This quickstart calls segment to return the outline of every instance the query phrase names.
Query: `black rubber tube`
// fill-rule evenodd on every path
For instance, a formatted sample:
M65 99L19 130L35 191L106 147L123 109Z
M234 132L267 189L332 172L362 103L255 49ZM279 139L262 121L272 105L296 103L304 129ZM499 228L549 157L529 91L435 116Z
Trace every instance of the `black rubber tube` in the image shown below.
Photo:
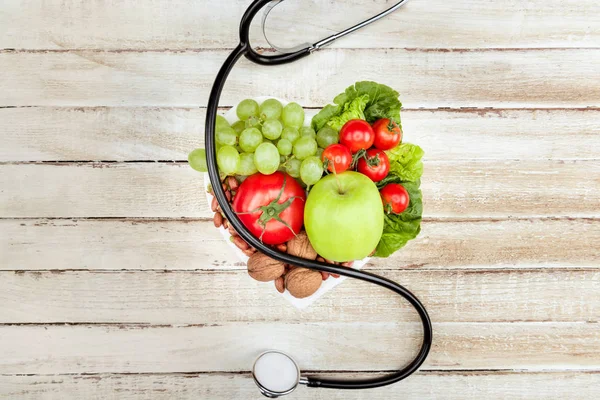
M242 20L240 28L240 36L241 42L228 57L218 73L211 91L208 103L205 130L205 141L208 172L215 196L226 218L240 236L250 245L268 256L285 263L314 270L328 272L369 282L388 289L404 298L415 308L422 322L423 328L423 339L420 351L411 363L397 372L379 378L345 381L341 380L308 378L307 386L340 389L366 389L379 387L395 383L407 377L416 371L426 359L431 347L433 336L431 321L425 308L419 300L407 289L395 282L372 273L301 258L284 253L265 245L246 228L232 209L225 195L219 176L216 157L215 127L218 105L223 87L230 72L240 57L249 55L248 31L251 18L269 1L257 0L250 7ZM264 65L276 64L292 61L302 56L296 56L283 62L281 58L260 63ZM262 5L256 9L257 4Z

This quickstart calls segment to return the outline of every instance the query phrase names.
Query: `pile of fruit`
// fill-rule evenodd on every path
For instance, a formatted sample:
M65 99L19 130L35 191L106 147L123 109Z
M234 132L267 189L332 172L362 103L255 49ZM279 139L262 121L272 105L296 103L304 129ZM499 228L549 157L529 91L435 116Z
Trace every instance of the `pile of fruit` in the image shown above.
M216 125L217 163L224 190L232 208L246 228L264 243L295 256L351 267L354 261L370 256L388 257L419 234L422 210L420 185L423 152L418 146L402 142L399 94L387 86L371 82L358 82L334 99L334 103L325 107L306 125L304 109L294 102L283 106L278 100L269 99L261 103L248 99L241 102L235 110L239 120L230 125L224 117L218 116ZM329 274L286 265L258 252L247 244L225 220L214 197L212 206L215 226L228 229L233 243L248 256L248 272L254 279L265 282L274 281L278 291L283 292L287 289L292 296L302 299L315 293ZM198 171L206 171L206 157L203 149L195 149L189 156L189 164Z

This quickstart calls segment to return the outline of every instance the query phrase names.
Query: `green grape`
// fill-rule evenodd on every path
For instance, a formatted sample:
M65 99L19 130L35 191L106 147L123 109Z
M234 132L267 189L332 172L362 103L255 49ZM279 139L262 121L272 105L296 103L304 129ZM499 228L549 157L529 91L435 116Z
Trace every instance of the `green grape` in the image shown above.
M239 103L236 109L236 114L240 120L245 121L249 118L253 116L258 118L259 112L259 107L258 103L254 100L250 99L246 99Z
M206 153L204 148L198 148L189 153L188 158L188 162L191 167L195 170L201 172L206 172L208 171L206 159Z
M303 136L296 141L293 146L293 153L296 158L300 160L304 160L308 157L313 156L317 153L318 146L316 141L312 138L307 136Z
M230 126L226 118L220 115L217 115L216 117L216 121L215 126L216 130L218 130L222 128L229 128Z
M281 118L285 126L294 127L300 129L303 125L305 116L303 108L299 104L292 102L285 106L283 109Z
M320 147L317 150L316 156L320 159L322 159L322 155L324 151L324 149Z
M220 173L227 175L234 175L238 168L240 161L240 156L237 150L232 146L226 145L221 147L217 153L217 162Z
M262 130L263 136L268 139L274 140L280 138L283 128L283 126L279 120L275 119L268 119L263 123Z
M285 127L282 132L281 134L281 138L283 139L287 139L289 141L293 144L300 136L300 134L297 128L291 127Z
M293 146L291 142L289 140L285 139L280 139L277 144L277 147L280 155L285 156L289 156L292 152Z
M249 117L245 122L245 128L249 128L254 127L260 128L262 121L257 117L251 116L253 117Z
M254 153L242 153L240 156L240 162L236 173L239 175L247 176L255 174L257 171L256 167L254 163Z
M263 143L259 145L254 154L254 162L256 167L259 172L265 175L269 175L274 173L278 169L280 162L280 156L277 150L276 146L271 143Z
M287 157L282 155L280 157L280 164L286 163L285 162L287 159Z
M281 116L283 108L282 104L278 100L274 99L268 99L263 102L260 106L259 110L261 119L265 120L270 119L279 119Z
M306 136L316 139L316 135L315 130L310 127L302 127L300 130L301 137L302 136Z
M317 183L321 178L323 174L323 163L317 156L312 156L307 158L302 162L300 170L300 175L303 182L307 185L313 185Z
M290 159L286 162L286 172L291 176L294 178L299 178L300 176L300 170L302 162L301 161L294 158Z
M337 132L332 128L328 126L324 126L317 134L316 139L319 146L324 149L333 144L337 144L339 141L339 136Z
M241 134L239 140L239 144L241 148L242 148L244 152L253 153L256 149L262 142L263 138L262 134L258 128L246 128Z
M243 121L236 121L231 127L235 130L237 135L239 136L244 129L246 129L245 122Z
M226 127L228 128L222 128L216 132L216 139L219 144L223 145L227 145L234 146L237 142L237 135L234 129L230 127Z

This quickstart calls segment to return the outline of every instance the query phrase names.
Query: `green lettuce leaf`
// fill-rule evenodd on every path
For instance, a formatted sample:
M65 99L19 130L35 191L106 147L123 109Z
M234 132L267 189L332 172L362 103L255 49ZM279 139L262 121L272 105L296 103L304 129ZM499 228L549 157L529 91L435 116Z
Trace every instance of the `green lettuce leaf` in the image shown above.
M350 102L344 104L342 114L332 117L327 124L334 129L339 132L345 123L353 119L365 119L364 110L369 100L369 95L364 95L357 97Z
M386 152L390 162L390 174L399 178L401 182L413 182L419 180L423 173L423 167L422 158L424 155L424 151L419 146L408 143L404 143Z
M401 121L400 114L401 104L398 98L398 92L385 85L369 81L364 81L356 83L345 90L345 92L335 97L333 105L328 105L315 116L312 121L313 128L317 131L327 125L339 131L345 122L354 118L366 119L368 122L372 123L381 118L388 118L394 121L400 125ZM354 101L360 98L361 100L357 102Z

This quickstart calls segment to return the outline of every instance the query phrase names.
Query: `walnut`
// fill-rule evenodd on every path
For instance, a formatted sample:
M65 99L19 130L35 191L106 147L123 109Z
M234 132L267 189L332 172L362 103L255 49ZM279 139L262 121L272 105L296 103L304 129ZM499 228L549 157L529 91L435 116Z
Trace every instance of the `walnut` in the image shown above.
M287 242L287 250L288 254L302 258L307 259L313 260L317 258L317 254L311 244L305 231L302 231L296 236Z
M322 281L322 276L320 272L304 268L296 268L285 274L285 286L292 296L299 298L309 297L317 291L321 285Z
M249 275L257 281L266 282L272 281L282 276L285 272L285 264L269 257L260 252L256 252L250 256L247 265Z

